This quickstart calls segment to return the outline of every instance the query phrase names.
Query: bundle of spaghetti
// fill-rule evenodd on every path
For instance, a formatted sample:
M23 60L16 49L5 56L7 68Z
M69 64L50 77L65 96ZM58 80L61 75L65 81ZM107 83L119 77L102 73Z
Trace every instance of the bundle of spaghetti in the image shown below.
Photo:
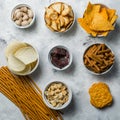
M45 105L42 99L42 93L41 91L35 83L30 77L26 76L17 76L11 73L7 67L5 66L0 68L0 92L4 95L16 105L20 110L24 116L26 120L63 120L61 114L57 111L52 110Z

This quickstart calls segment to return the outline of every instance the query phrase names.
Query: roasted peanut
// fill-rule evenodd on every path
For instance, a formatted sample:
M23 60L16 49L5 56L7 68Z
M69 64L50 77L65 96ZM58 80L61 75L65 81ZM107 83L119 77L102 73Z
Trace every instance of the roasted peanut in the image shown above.
M28 10L28 14L29 18L33 18L33 13L29 8Z
M21 7L20 7L15 10L12 15L12 20L19 26L25 26L31 23L33 19L34 14L33 13L31 9L25 6Z

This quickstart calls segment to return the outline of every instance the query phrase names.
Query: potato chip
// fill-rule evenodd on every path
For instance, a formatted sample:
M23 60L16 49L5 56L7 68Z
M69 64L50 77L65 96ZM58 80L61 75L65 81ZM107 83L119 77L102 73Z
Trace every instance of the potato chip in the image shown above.
M51 27L55 30L57 31L58 30L57 25L58 24L54 21L52 21Z
M70 13L70 9L68 5L64 4L63 3L64 9L62 12L62 15L65 16L69 14Z
M63 17L63 18L65 22L65 24L63 25L67 26L69 22L70 22L68 17Z
M34 48L30 46L21 48L19 50L18 49L14 55L15 57L21 61L26 65L31 64L29 63L35 62L38 58L37 54ZM31 58L31 56L32 56L32 57Z
M61 16L59 18L61 27L64 26L65 22L64 18Z
M45 14L44 18L45 18L46 25L50 30L58 32L63 32L69 28L72 24L74 20L74 14L72 9L71 6L68 5L64 3L60 2L57 2L52 4L47 8L46 9Z
M46 20L47 25L51 25L51 21L50 18L46 17L45 22Z
M27 46L28 45L24 43L16 40L12 42L6 47L5 52L5 56L8 58L9 55L12 54L13 54L19 49Z
M25 64L21 61L15 57L11 54L11 55L8 56L8 66L12 71L19 72L23 71L25 68Z
M46 8L46 15L49 19L51 15L53 12L54 14L54 10L50 8Z
M60 14L61 13L62 5L61 3L55 3L57 4L53 4L52 7L56 12Z
M52 20L57 20L58 16L57 12L53 12L55 13L51 13L50 18Z

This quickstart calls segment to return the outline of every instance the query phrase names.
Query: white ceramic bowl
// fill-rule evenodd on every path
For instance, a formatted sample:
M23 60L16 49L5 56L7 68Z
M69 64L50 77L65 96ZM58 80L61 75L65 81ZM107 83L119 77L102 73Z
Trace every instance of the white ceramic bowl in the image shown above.
M29 72L25 73L21 73L15 72L9 68L9 65L8 67L10 71L16 75L24 76L32 74L37 68L39 64L39 54L37 50L34 46L30 44L25 42L27 44L33 48L36 52L37 54L37 58L38 58L36 63L33 69Z
M53 47L52 47L48 54L48 60L53 69L61 71L67 69L72 63L72 54L70 50L66 47L61 45L57 45ZM68 51L69 55L69 61L68 65L64 66L66 67L60 68L59 68L54 65L53 64L51 61L51 53L54 48L62 48Z
M75 15L73 9L72 10L74 16L73 21L69 28L64 31L54 31L52 30L46 25L49 30L56 33L64 33L69 31L73 26L75 22ZM48 6L48 8L54 4L57 3L62 3L67 5L69 4L62 2L55 2L51 4ZM45 25L46 23L45 16L46 12L45 11L44 17ZM72 5L69 5L70 6ZM73 7L71 7L71 8L72 8Z
M43 100L46 105L47 106L52 109L56 110L60 110L65 108L71 103L72 97L72 92L70 88L66 85L66 83L59 81L53 81L48 83L47 83L44 88L42 92L42 94ZM49 102L46 97L45 92L50 85L54 83L61 83L67 87L69 96L68 101L65 103L60 107L53 107Z
M96 3L96 4L93 5L100 5L104 8L105 8L109 9L110 8L105 5L100 3ZM94 37L92 35L87 33L87 32L81 25L81 29L85 32L84 33L88 34L88 35ZM107 37L105 36L104 36L101 34L97 35L96 37L100 38L103 37ZM113 31L112 29L111 32L110 30L107 36ZM115 27L116 23L116 22L112 25ZM84 14L83 15L84 17Z
M114 60L114 61L112 65L105 71L101 73L97 73L87 68L85 64L84 63L84 56L88 49L92 46L98 44L105 44L111 51L114 56L115 56L114 53L110 47L104 43L100 42L101 43L95 43L88 46L83 55L83 63L87 71L95 75L103 75L109 72L113 67L115 61L115 57Z
M33 24L35 21L35 13L33 9L31 8L32 7L26 4L18 4L18 5L14 7L11 13L11 20L14 25L18 28L28 28L33 25ZM33 14L33 18L30 24L29 24L25 26L20 26L15 23L16 22L12 20L12 15L13 17L14 12L17 8L21 8L19 7L28 7L31 11L32 9Z

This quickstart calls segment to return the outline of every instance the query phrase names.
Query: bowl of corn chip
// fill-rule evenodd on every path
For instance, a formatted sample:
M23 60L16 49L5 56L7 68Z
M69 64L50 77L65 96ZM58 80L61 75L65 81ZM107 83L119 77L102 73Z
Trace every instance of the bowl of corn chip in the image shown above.
M55 32L62 32L60 33L68 31L73 25L75 19L74 14L74 13L71 6L65 3L61 2L57 2L53 3L49 6L45 8L45 13L44 18L46 26L52 31Z
M115 24L118 17L118 15L116 15L116 11L115 9L111 9L106 6L102 4L93 4L89 2L87 7L84 13L82 18L78 18L78 22L83 29L89 34L94 37L103 37L107 36L110 32L111 30L112 32L115 28Z
M107 73L111 70L113 66L115 61L115 57L113 52L108 45L107 45L103 43L96 43L91 45L85 50L85 51L83 55L83 62L88 71L92 73L93 74L97 75L101 75Z

